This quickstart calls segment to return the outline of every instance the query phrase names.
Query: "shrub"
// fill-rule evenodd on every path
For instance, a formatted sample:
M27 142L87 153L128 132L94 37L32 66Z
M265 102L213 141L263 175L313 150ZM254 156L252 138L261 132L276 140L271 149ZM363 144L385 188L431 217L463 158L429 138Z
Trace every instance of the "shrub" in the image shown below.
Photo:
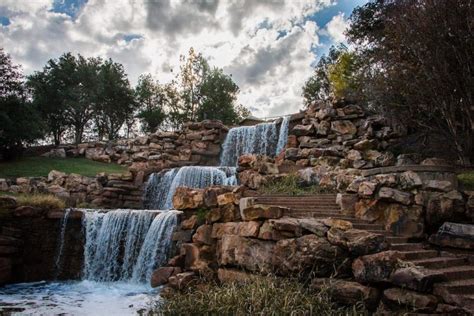
M458 179L462 188L465 190L474 190L474 171L470 171L472 172L461 173L463 174L458 175Z
M64 201L54 195L50 194L33 194L29 195L20 195L16 197L18 205L23 206L32 206L41 208L52 209L62 209L66 207L66 205Z
M302 184L300 179L297 174L290 174L288 175L274 180L267 183L260 188L260 191L265 194L284 194L296 196L308 194L326 193L330 191L317 185L312 185L306 186Z
M163 315L362 315L367 313L356 305L350 308L341 308L332 303L325 292L314 292L295 280L271 277L257 278L245 283L208 284L192 287L183 292L177 293L161 301L150 314Z

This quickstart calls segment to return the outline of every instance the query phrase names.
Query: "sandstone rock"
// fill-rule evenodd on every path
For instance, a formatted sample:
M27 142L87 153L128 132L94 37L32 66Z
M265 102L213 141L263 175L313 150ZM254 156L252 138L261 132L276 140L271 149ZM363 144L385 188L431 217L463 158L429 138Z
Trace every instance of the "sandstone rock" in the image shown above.
M288 160L294 161L298 160L299 156L299 149L297 148L287 148L285 151L285 159Z
M371 149L373 149L375 146L376 141L375 140L371 140L365 139L354 144L354 149L363 151Z
M415 205L408 207L397 204L392 203L385 206L384 214L385 222L385 229L392 232L393 234L398 235L409 237L422 237L425 229L423 216L424 212L422 206Z
M40 156L51 158L66 158L66 152L64 148L56 148L52 149L48 152L44 154L43 154Z
M465 207L464 200L458 191L452 191L444 194L432 192L425 195L426 197L426 216L425 214L426 221L430 228L434 228L436 229L446 221L459 221L461 222L465 220Z
M261 223L256 221L250 221L246 222L235 222L217 223L212 226L212 238L220 239L225 235L237 235L243 237L258 237L259 233L259 230Z
M382 187L379 189L378 196L379 198L384 200L396 202L406 205L410 204L412 200L412 194L408 192L405 192L391 188L387 187Z
M16 208L13 214L18 217L40 217L44 215L46 211L38 207L28 206L20 206Z
M210 225L202 225L197 228L196 232L193 236L192 241L193 239L193 243L199 243L204 244L211 245L215 242L214 241L211 236L212 230L212 226Z
M322 221L312 218L300 218L299 220L298 218L299 225L305 230L312 233L319 237L325 237L327 232L329 229Z
M210 247L206 245L199 245L192 243L183 243L180 250L184 252L184 266L185 270L191 270L197 273L205 275L209 270L209 262L213 259L214 247Z
M212 186L214 187L209 187L204 190L203 197L205 206L210 207L214 207L218 206L218 196L225 193L229 192L229 189L224 187L220 187Z
M235 194L231 192L228 192L217 196L217 204L220 206L228 204L235 204L237 201Z
M358 256L370 254L382 251L388 248L384 235L372 233L364 230L353 229L343 230L336 228L332 228L327 232L327 237L330 243L341 247L348 250L352 255Z
M296 125L292 130L292 134L296 135L297 136L304 136L312 134L314 131L314 126L312 125Z
M439 246L466 249L474 249L474 224L463 224L457 223L445 222L439 229L436 234L431 235L430 242Z
M399 267L399 259L400 261L403 255L399 252L390 250L374 254L362 256L355 260L352 265L353 274L357 281L365 283L370 283L389 282L391 274Z
M50 182L54 181L59 178L63 178L67 176L66 173L55 170L52 170L48 173L47 180Z
M320 221L325 225L331 228L336 228L341 230L345 230L352 229L352 227L353 227L351 222L344 220L332 218L325 218Z
M171 276L181 273L181 269L178 267L161 267L157 269L152 273L150 284L151 282L151 287L158 287L158 286L166 284Z
M246 186L251 189L257 189L261 187L265 182L265 180L263 176L256 171L252 170L244 170L238 174L239 180L240 180L240 184Z
M271 271L272 254L274 248L274 244L273 242L254 239L232 235L224 235L222 239L218 243L217 253L218 255L218 263L222 266L239 266L251 271L254 271L267 273Z
M400 184L401 188L407 190L412 190L410 189L421 187L423 183L419 175L416 173L412 171L406 171L400 175Z
M431 292L434 283L446 281L446 278L442 272L436 272L436 270L430 270L420 267L412 266L396 269L392 274L390 278L390 282L396 285L401 287L423 292Z
M256 155L250 154L243 154L245 155L241 155L238 159L238 165L239 167L244 169L247 168L251 168L255 161L257 160Z
M249 282L254 280L259 277L258 276L247 272L235 269L227 269L219 268L217 272L218 278L221 283L244 283Z
M378 183L374 181L363 181L365 182L361 182L358 188L358 194L364 197L369 197L373 195L377 189Z
M398 182L397 175L392 173L393 174L379 174L375 176L375 180L382 186L388 187L392 187L396 186Z
M447 192L453 190L453 185L450 181L440 180L429 180L424 183L424 189L428 190L441 191Z
M275 230L288 232L295 237L300 237L302 234L302 227L301 227L298 219L287 217L283 217L279 219L272 219L268 220L269 223L271 228Z
M377 306L380 294L376 288L365 286L357 282L326 278L316 278L312 280L310 287L313 289L320 291L327 291L331 298L334 301L344 305L350 305L355 306L361 302L370 310L374 310Z
M424 160L419 164L423 165L438 166L445 166L450 164L445 160L441 158L428 158Z
M192 215L191 217L181 222L181 229L186 230L191 230L196 228L198 224L198 218L196 215Z
M179 290L187 288L191 285L190 284L196 281L196 276L194 272L182 272L184 273L179 273L170 277L168 285L172 288Z
M386 204L381 202L382 201L367 199L362 199L355 203L355 217L361 219L371 222L383 222L384 218L384 211Z
M345 120L341 120L343 121L335 121L331 122L331 130L339 134L348 134L353 135L357 133L357 128L351 121Z
M187 209L195 209L203 206L203 190L191 189L184 187L178 187L173 197L173 204L174 208L178 210Z
M438 301L436 297L432 295L417 293L417 292L404 289L396 288L391 288L384 291L382 299L385 305L394 308L408 308L414 311L419 312L428 312L432 311L436 308Z
M283 207L267 205L256 204L246 208L240 209L240 213L243 220L248 221L258 220L263 219L277 219L282 217L287 208Z
M7 209L12 209L16 207L17 205L17 199L12 196L0 196L0 209L4 210Z
M362 159L362 155L359 151L355 150L349 150L349 151L346 156L346 158L353 161L357 160L361 160Z
M345 253L341 248L332 245L324 238L313 235L306 235L299 238L279 240L276 244L273 253L272 262L277 273L284 275L299 274L305 272L312 272L319 276L328 276L334 272L334 268L345 258Z

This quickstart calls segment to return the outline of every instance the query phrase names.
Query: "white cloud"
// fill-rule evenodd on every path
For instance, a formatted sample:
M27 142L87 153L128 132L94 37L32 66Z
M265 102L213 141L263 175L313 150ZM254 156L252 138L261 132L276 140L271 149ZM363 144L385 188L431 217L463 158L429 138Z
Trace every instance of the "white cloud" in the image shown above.
M325 30L334 42L343 42L347 39L346 38L344 34L349 24L349 23L345 18L344 20L344 15L343 13L339 13L338 15L333 16L333 17L327 24Z
M306 19L319 10L330 5L332 0L302 0L294 1L272 0L236 0L230 1L204 0L172 1L168 0L144 1L114 0L89 0L75 20L64 14L51 12L52 0L30 1L4 0L1 6L12 12L9 26L0 28L0 41L7 52L11 54L15 62L23 64L24 72L29 73L42 68L48 59L55 58L68 51L89 56L110 57L123 64L133 84L141 73L150 72L162 82L170 81L174 75L171 69L178 70L179 54L185 54L191 46L208 58L211 64L222 68L233 76L240 88L239 102L253 109L256 116L271 116L296 112L302 106L301 87L311 72L311 64L316 57L310 48L319 43L318 24ZM339 40L346 24L342 15L337 15L328 23L326 31L335 40ZM137 40L125 41L123 37L130 34L141 35Z

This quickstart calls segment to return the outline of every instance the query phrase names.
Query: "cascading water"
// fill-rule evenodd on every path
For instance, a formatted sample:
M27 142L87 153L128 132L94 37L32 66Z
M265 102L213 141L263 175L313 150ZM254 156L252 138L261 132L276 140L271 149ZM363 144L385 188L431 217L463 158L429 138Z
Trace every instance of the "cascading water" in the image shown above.
M277 146L276 153L276 155L279 155L280 153L285 147L287 143L288 139L289 124L291 116L285 116L282 121L280 128Z
M266 155L272 157L281 152L286 144L288 136L288 128L290 117L286 116L283 120L278 134L277 122L275 122L258 124L253 126L243 126L230 129L222 146L221 160L220 165L223 166L236 166L238 162L238 158L244 154L257 154Z
M58 240L59 247L58 245L55 261L55 274L54 279L57 279L61 271L61 262L64 245L64 240L67 224L67 223L71 209L66 209L64 213L64 215L60 222L59 227L60 225L60 234Z
M172 209L172 199L175 192L178 187L183 186L193 188L205 188L214 185L237 185L236 167L218 167L196 166L189 166L185 167L177 168L168 171L152 174L149 179L145 187L144 204L147 209Z
M83 279L102 282L119 281L132 281L138 283L148 281L154 268L166 261L172 233L177 223L177 214L172 211L160 213L147 210L118 210L106 212L95 210L85 210L83 218L86 238L84 254L84 262Z

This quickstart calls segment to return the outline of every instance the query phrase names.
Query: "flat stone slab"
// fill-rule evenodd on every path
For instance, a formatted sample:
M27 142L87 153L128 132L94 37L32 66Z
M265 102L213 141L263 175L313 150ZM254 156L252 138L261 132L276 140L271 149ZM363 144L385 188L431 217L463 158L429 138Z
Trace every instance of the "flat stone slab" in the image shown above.
M474 224L461 224L457 223L445 222L439 229L437 233L432 235L429 240L432 243L437 245L442 246L465 249L474 249Z

